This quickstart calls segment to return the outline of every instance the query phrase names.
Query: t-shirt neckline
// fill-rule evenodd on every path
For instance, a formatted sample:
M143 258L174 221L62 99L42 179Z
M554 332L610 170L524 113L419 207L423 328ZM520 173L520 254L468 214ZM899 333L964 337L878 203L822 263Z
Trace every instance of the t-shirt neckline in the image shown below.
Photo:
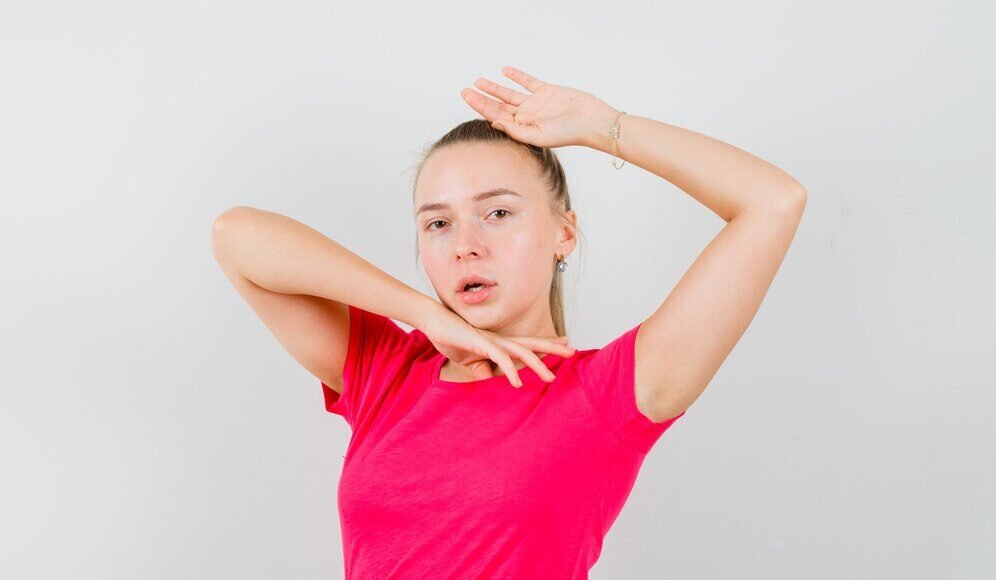
M494 386L498 384L514 388L506 375L496 375L488 378L469 381L448 381L440 378L441 369L447 359L445 355L436 350L436 360L433 366L432 375L432 385L438 388L449 389L470 389L487 386ZM527 365L517 371L524 387L537 383L548 384L546 380L539 376L533 368ZM540 357L541 362L547 367L556 366L558 360L565 358L553 353L547 353ZM555 369L550 369L555 373Z

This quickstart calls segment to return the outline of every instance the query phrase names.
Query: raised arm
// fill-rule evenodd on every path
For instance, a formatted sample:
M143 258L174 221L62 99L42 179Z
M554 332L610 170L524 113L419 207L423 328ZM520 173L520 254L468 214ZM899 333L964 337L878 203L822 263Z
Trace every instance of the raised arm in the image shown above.
M635 396L642 414L660 423L685 411L701 394L752 321L792 241L806 203L806 191L799 182L774 165L722 141L652 119L627 114L619 117L620 132L616 142L616 156L668 180L728 222L707 246L656 311L640 325L635 341ZM501 71L528 92L506 87L479 76L474 85L494 99L465 88L460 96L494 126L517 140L541 147L583 145L608 153L613 149L609 131L620 112L586 91L545 82L517 68L506 66Z
M806 203L806 191L801 184L779 168L732 145L698 133L652 119L628 114L621 116L616 155L671 182L728 222L704 249L656 311L640 325L635 347L637 399L647 403L651 420L660 421L683 413L702 393L754 318L794 237ZM608 129L619 112L606 104L593 119L587 145L607 153L612 150Z

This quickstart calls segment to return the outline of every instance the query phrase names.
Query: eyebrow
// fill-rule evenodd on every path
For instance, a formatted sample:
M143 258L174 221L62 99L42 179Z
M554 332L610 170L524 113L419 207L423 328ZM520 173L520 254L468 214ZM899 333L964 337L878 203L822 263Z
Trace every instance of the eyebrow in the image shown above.
M472 201L477 202L497 196L510 195L518 197L522 197L518 192L505 188L496 188L473 195ZM451 205L444 203L428 203L422 205L415 213L416 218L421 212L438 210L450 209Z

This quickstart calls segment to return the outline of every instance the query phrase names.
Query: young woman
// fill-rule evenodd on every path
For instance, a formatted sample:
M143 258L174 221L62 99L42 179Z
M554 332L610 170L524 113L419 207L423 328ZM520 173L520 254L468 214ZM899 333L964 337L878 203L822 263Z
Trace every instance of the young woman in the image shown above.
M544 82L508 66L502 72L528 92L477 79L478 92L465 88L461 97L483 117L459 125L431 146L418 168L413 187L418 254L439 301L419 293L309 227L281 215L242 206L225 211L214 223L211 248L228 278L289 353L320 380L326 409L345 418L352 432L337 493L347 578L584 578L598 558L605 535L621 511L647 452L705 389L758 310L800 223L806 198L803 186L779 168L726 143L660 121L621 112L588 93ZM561 297L561 275L577 241L577 224L562 168L551 149L569 145L587 146L647 170L676 185L727 222L654 313L599 349L576 350L567 344ZM619 281L621 295L646 290L637 277ZM643 268L651 252L636 252L623 257ZM392 318L414 327L403 331Z

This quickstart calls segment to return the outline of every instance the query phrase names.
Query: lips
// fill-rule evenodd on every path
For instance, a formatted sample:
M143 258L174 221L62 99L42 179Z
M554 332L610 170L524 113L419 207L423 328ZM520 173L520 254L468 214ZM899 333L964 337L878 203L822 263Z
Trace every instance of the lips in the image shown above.
M482 276L474 274L462 276L458 281L455 290L457 292L463 292L468 284L479 283L488 286L493 286L497 284L492 279Z
M490 286L484 286L475 291L457 291L457 296L459 300L468 305L477 305L482 304L490 300L491 296L496 292L497 285L492 285Z

